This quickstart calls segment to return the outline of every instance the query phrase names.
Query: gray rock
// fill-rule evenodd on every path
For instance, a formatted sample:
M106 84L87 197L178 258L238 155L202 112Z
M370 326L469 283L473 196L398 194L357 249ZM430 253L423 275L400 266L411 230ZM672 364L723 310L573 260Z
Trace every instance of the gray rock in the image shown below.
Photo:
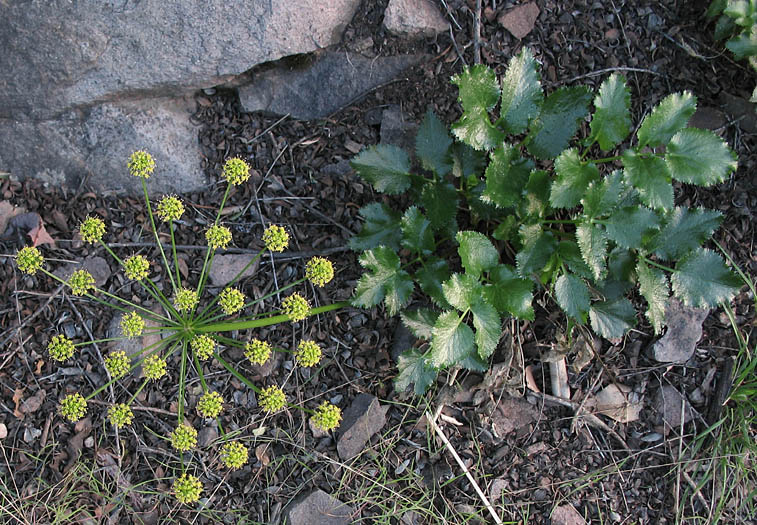
M211 283L215 286L221 287L227 284L253 259L253 255L243 254L223 254L214 256L213 263L208 274ZM258 260L253 265L244 272L242 278L254 275L258 267Z
M735 120L739 120L738 125L741 129L749 133L757 133L757 106L745 98L735 96L725 92L721 92L718 101L723 105L725 112Z
M658 415L658 423L663 425L663 432L666 436L672 429L678 431L682 425L692 420L695 416L695 412L685 397L672 385L664 385L659 390L656 397L655 404Z
M356 514L355 510L350 506L331 496L320 489L316 489L288 506L285 512L285 522L289 525L347 525L353 523L353 518Z
M428 0L390 0L384 14L384 24L388 31L397 35L413 37L432 36L448 29L448 23L434 4Z
M677 298L670 298L666 306L665 313L665 323L667 327L667 331L664 336L653 344L653 352L655 360L662 362L684 363L689 360L696 350L696 344L702 336L702 324L710 310L697 309L685 306Z
M360 0L334 0L329 2L276 0L261 2L256 0L192 2L148 0L129 2L124 0L102 1L33 0L24 2L3 2L0 22L0 71L13 71L0 82L0 168L21 178L38 177L53 185L69 184L75 188L85 176L93 189L133 193L141 191L128 176L124 164L134 149L148 149L156 158L157 168L148 185L151 192L192 192L205 186L196 129L188 121L195 104L185 98L200 89L227 83L261 63L335 44L358 6Z
M106 2L54 0L33 0L25 2L3 2L3 15L0 19L0 71L13 71L13 75L6 75L0 95L0 118L27 119L48 119L71 109L105 101L180 95L221 84L259 64L289 55L308 52L337 43L344 27L351 19L360 1L354 0L332 0L328 2L282 0L227 2L216 0L204 2L184 2L177 0L110 1Z
M128 157L137 149L146 149L156 160L156 170L146 183L151 193L187 192L199 190L207 184L200 165L201 152L197 137L198 129L189 121L195 105L191 97L172 99L159 99L102 104L85 111L71 111L57 119L41 120L16 120L0 119L0 141L4 146L0 152L0 165L21 178L35 177L53 186L65 184L76 188L84 177L89 186L96 191L112 190L119 193L141 194L141 184L127 172Z
M383 111L380 132L380 142L383 144L391 144L400 147L412 155L415 151L415 138L418 126L415 122L409 120L398 105L393 105Z
M283 63L262 72L249 84L239 88L240 101L246 112L261 111L283 115L288 114L296 119L308 120L326 117L347 105L377 87L393 79L405 69L420 62L422 55L407 55L369 59L357 54L326 51L315 58L313 62L294 69Z
M490 401L481 412L483 421L487 420L495 437L502 439L511 432L519 429L536 421L539 416L539 412L523 398L518 398L505 395L496 401Z
M348 460L358 455L364 448L369 439L383 427L386 421L386 414L388 406L382 407L377 398L368 394L359 394L343 415L343 421L340 427L340 434L337 443L337 452L342 460Z

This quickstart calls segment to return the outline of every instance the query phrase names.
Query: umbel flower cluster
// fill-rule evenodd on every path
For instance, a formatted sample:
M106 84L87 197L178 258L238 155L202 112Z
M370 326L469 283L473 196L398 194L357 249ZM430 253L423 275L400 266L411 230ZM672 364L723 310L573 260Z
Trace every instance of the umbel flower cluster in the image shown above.
M203 484L184 461L184 456L197 447L198 432L192 421L215 420L219 430L218 462L224 468L241 469L248 460L248 448L238 434L225 432L222 423L227 402L221 393L211 389L203 373L203 362L216 363L258 394L260 408L265 415L296 407L309 414L315 426L326 431L336 429L342 420L340 408L326 401L312 408L290 403L284 389L275 383L260 387L245 377L244 367L265 364L275 351L289 353L300 367L317 367L323 358L323 350L317 342L303 338L292 350L278 348L254 336L255 329L280 323L299 322L312 315L335 310L348 304L339 302L313 308L303 294L289 289L306 282L318 287L324 286L335 277L331 262L319 256L306 261L303 277L262 297L248 298L239 280L265 252L283 252L289 245L289 235L283 226L269 225L262 233L262 248L219 293L210 293L205 283L216 252L226 248L233 242L232 231L219 220L232 187L247 182L251 170L243 159L233 158L224 163L222 176L228 183L215 220L205 232L207 248L201 273L196 280L182 280L174 241L176 222L184 216L185 206L176 195L163 196L153 209L145 182L155 171L155 161L149 153L137 150L129 159L128 170L141 181L151 230L155 239L155 260L147 252L120 258L103 240L107 233L105 222L97 216L88 216L80 223L79 234L83 242L102 246L119 264L126 279L135 283L161 307L151 309L98 288L92 275L86 270L77 270L65 281L45 268L45 259L38 248L27 246L17 252L16 261L19 271L29 275L43 274L66 285L71 294L96 301L122 312L120 326L122 337L97 341L76 342L61 334L52 335L46 348L51 361L62 363L74 358L82 346L97 342L111 342L159 334L158 341L143 348L135 355L129 355L117 346L102 358L108 381L86 396L80 392L68 393L59 401L59 413L66 420L76 422L88 414L89 401L116 382L141 369L141 382L134 393L106 408L105 417L116 430L132 424L135 418L134 403L138 395L150 382L154 383L167 377L178 382L177 416L173 432L163 437L181 456L180 473L174 481L172 492L185 505L196 501L202 496ZM187 405L188 372L196 370L202 390L192 412ZM281 296L280 306L265 314L245 315L246 310ZM235 364L223 354L230 347L242 348L244 360ZM162 245L159 234L161 224L171 238L170 252ZM165 274L161 286L154 281L155 267L162 264Z

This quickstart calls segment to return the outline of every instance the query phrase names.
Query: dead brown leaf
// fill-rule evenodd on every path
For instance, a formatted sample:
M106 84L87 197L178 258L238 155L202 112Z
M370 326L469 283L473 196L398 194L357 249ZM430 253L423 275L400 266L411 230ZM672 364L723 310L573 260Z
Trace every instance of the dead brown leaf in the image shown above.
M625 385L610 384L595 395L597 413L607 416L622 423L625 423L638 420L640 412L642 407L642 403L635 393L631 392L631 388Z
M39 389L34 395L23 400L20 404L19 411L24 414L30 414L36 412L41 406L46 396L46 391L43 389Z
M17 387L14 392L12 399L15 405L14 411L14 415L19 419L24 419L24 415L19 409L20 403L21 403L24 390Z
M48 234L40 217L38 224L35 228L31 229L28 234L32 241L32 245L36 247L42 244L49 244L54 247L55 245L55 240Z
M267 456L268 445L264 444L260 444L255 449L255 455L257 459L261 462L264 467L270 463L270 459L268 455Z

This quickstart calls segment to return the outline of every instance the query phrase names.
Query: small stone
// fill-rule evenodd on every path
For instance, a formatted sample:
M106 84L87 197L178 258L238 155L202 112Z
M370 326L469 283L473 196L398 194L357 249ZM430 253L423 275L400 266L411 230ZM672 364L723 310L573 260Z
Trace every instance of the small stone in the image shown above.
M111 274L110 268L107 262L104 258L97 256L85 258L82 264L74 263L70 263L54 271L53 274L66 281L76 270L86 270L92 275L95 280L95 285L100 288L106 283Z
M415 137L417 130L417 125L406 116L398 105L393 105L383 111L380 132L380 142L383 144L389 144L397 146L409 152L414 152Z
M658 422L664 425L663 432L666 436L672 429L678 431L682 425L692 420L695 414L694 410L690 405L687 399L672 385L664 385L658 392L656 398L655 406L658 413Z
M343 421L340 427L341 430L337 444L337 450L341 460L348 460L358 455L364 448L369 439L383 427L386 421L386 414L388 407L382 407L377 398L368 394L359 394L348 409L343 412Z
M210 445L218 436L218 432L215 425L209 425L201 429L198 434L197 441L198 447L204 448Z
M248 254L222 254L214 256L212 266L208 273L210 281L214 286L222 287L228 284L254 257ZM258 267L257 261L242 274L242 278L254 275Z
M556 507L553 511L551 516L552 524L555 525L585 525L586 521L571 504L567 504Z
M654 359L661 362L683 363L689 360L696 350L696 344L702 336L702 324L710 310L697 309L685 306L677 298L670 298L666 306L665 313L665 322L668 328L664 336L657 341L653 346Z
M738 126L744 131L750 133L757 133L757 113L755 110L755 105L747 99L730 94L723 91L718 98L718 102L724 107L724 111L733 119L738 121Z
M604 36L606 40L616 40L618 39L620 35L619 30L615 28L611 28L606 31Z
M24 430L23 439L27 444L32 444L34 440L36 440L42 433L41 429L35 428L26 427Z
M726 125L727 120L723 112L715 108L705 106L697 108L697 109L689 121L689 127L712 130L716 130Z
M437 7L428 0L390 0L384 14L384 24L389 32L401 36L414 37L431 36L448 30L448 23Z
M0 423L0 439L3 439L7 437L8 433L8 431L6 426L4 423Z
M498 22L514 36L519 39L523 38L531 32L540 13L539 9L535 2L529 2L529 3L521 5L509 10L501 15Z
M489 418L492 432L497 438L501 439L511 432L530 424L538 419L539 414L538 410L522 398L518 398L507 395L503 395L501 399L497 402L492 401L483 409L482 414L490 414Z
M290 525L350 525L357 514L353 508L319 489L318 489L300 498L288 506L285 512L286 523Z

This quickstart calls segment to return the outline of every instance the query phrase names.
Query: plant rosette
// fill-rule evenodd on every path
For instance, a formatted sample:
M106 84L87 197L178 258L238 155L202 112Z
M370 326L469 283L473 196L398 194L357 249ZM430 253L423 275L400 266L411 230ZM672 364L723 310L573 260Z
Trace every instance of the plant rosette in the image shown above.
M151 309L97 287L91 273L78 269L65 281L45 268L45 259L38 248L26 246L17 252L16 261L19 271L29 275L43 274L65 285L72 294L96 302L121 314L121 336L104 339L76 342L61 334L52 335L47 347L50 359L61 363L75 358L78 350L89 344L110 343L157 334L158 340L131 356L117 347L104 357L103 366L110 379L88 394L78 392L64 396L60 401L58 411L64 419L75 423L87 415L90 400L141 367L142 377L133 393L107 407L104 416L116 430L132 424L136 417L133 407L136 398L148 384L168 377L178 383L176 422L171 433L163 438L181 455L180 474L174 482L172 492L181 503L190 504L202 497L202 480L187 472L184 455L197 447L197 432L188 416L188 375L195 370L203 393L197 398L194 410L198 418L215 420L219 430L219 457L222 468L239 469L248 461L248 450L238 432L225 432L223 425L225 399L208 385L201 363L212 358L225 370L258 394L262 413L268 414L289 408L302 410L311 416L314 425L325 431L334 430L341 421L341 409L327 402L312 408L291 403L280 385L258 386L246 377L243 365L264 364L274 352L286 352L302 367L316 366L322 358L322 348L313 341L303 339L294 350L277 348L250 335L257 329L278 324L295 322L347 306L348 302L337 302L313 308L302 294L291 289L308 282L317 287L325 286L335 276L331 262L321 257L314 257L304 265L304 276L268 294L255 298L246 297L241 278L266 252L283 252L289 245L289 233L280 225L271 225L262 232L262 247L220 292L211 295L206 282L215 254L233 243L232 231L220 222L231 187L247 182L250 168L241 158L230 159L224 164L222 176L228 183L215 219L205 233L207 247L201 272L195 281L182 280L175 238L176 223L185 213L184 203L173 195L161 198L154 210L147 191L146 180L154 173L155 163L149 152L137 151L129 159L128 170L141 181L149 224L155 241L156 262L139 253L122 260L103 239L108 234L104 220L94 216L86 217L78 230L82 241L102 247L122 268L126 279L136 284L159 308ZM280 307L263 313L247 314L252 308L267 305L285 291ZM151 278L151 264L163 264L165 289ZM226 356L225 350L233 347L241 349L246 357L237 364ZM170 250L165 249L160 239L161 225L171 237Z
M673 181L707 187L726 180L737 167L736 155L720 137L710 131L686 126L696 107L696 98L688 91L667 96L654 107L636 128L632 125L630 92L622 75L611 74L594 94L587 86L562 87L544 96L537 62L527 48L511 60L501 80L486 65L473 65L451 79L458 86L462 115L449 130L430 110L419 128L414 148L422 170L413 170L409 154L395 146L382 144L365 149L351 161L352 168L380 194L407 196L414 205L397 211L381 201L362 207L363 228L350 242L364 268L352 301L355 306L372 307L383 304L389 315L400 313L403 323L426 344L400 354L395 386L402 391L412 384L417 395L425 392L443 368L458 367L484 372L502 336L502 322L508 318L534 320L534 287L544 288L565 314L566 335L577 325L589 324L597 335L610 339L620 338L637 323L637 312L628 297L637 292L646 302L645 316L658 334L665 324L665 306L671 293L690 307L711 308L731 299L742 285L718 253L702 246L720 225L720 212L674 205ZM408 309L414 296L433 308ZM581 123L588 120L588 136L575 138Z

